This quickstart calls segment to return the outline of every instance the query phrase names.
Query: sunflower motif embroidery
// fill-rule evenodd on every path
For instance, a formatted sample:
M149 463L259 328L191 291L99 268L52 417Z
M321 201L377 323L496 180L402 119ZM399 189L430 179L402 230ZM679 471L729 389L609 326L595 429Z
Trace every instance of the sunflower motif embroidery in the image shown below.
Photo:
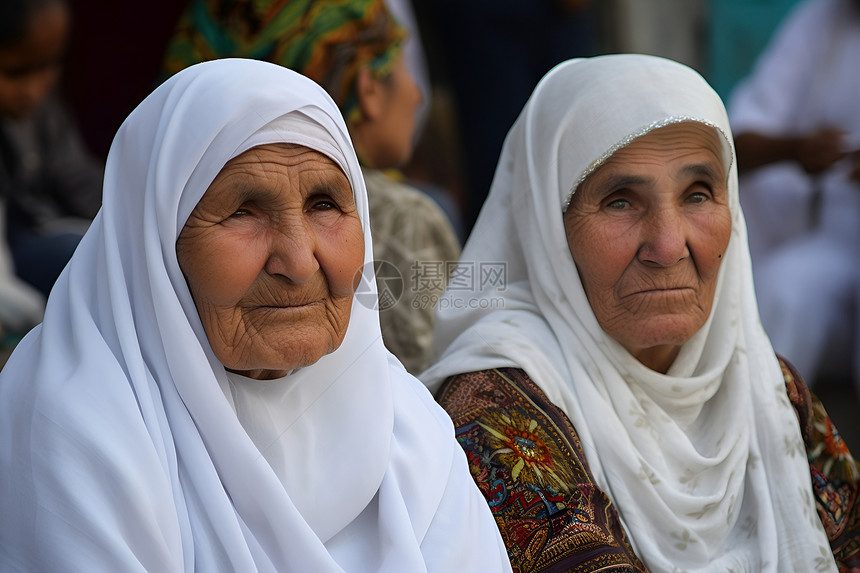
M488 444L492 450L491 459L499 457L499 462L511 468L511 479L524 483L533 483L552 488L558 491L569 492L570 477L553 462L553 451L549 445L553 442L546 436L538 421L525 416L513 409L507 414L499 412L492 413L485 422L478 422L479 426L488 433Z

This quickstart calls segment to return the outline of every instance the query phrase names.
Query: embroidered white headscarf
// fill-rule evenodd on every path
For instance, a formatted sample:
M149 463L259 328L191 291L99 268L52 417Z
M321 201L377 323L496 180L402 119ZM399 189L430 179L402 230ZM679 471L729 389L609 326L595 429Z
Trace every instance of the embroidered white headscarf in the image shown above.
M211 350L177 260L175 242L192 210L226 161L251 147L276 142L298 143L326 154L341 167L351 183L365 236L364 296L375 297L366 192L357 160L338 108L318 85L283 67L251 60L221 60L191 67L165 82L132 113L116 135L107 163L103 207L50 296L44 321L22 341L0 376L0 571L314 572L363 571L510 571L510 566L493 518L471 478L449 420L424 387L384 349L372 300L354 298L348 330L341 347L315 363L277 381L230 380Z
M637 553L651 571L790 572L835 571L835 564L814 507L810 475L796 417L789 402L778 362L758 318L743 215L740 208L730 129L722 101L697 73L675 62L645 55L614 55L568 61L556 67L540 82L506 139L490 194L461 258L460 277L474 271L471 284L454 276L438 308L436 332L441 359L420 377L434 390L450 375L496 367L521 367L574 423L595 479L614 502ZM567 243L562 214L579 183L619 148L659 126L692 120L714 127L724 142L724 165L728 171L732 234L720 271L712 313L704 327L685 344L666 375L647 369L600 328L587 300ZM489 271L506 264L505 281Z

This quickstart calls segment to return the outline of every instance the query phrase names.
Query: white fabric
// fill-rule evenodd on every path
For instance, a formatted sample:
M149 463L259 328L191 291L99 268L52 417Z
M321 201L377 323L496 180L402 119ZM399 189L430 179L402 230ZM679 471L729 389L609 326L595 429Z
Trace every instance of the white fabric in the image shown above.
M508 274L504 290L494 281L477 281L475 291L462 291L454 278L440 304L436 322L441 361L420 376L434 390L450 375L493 367L520 366L574 423L595 479L615 504L636 551L651 571L789 572L836 571L827 540L814 509L810 476L796 417L788 400L778 362L758 319L743 218L739 206L728 122L720 99L698 74L680 64L651 56L615 55L564 62L552 70L539 84L506 139L490 194L461 258L463 266L505 260ZM682 349L666 376L644 367L600 328L588 303L566 241L562 216L563 207L580 179L621 146L661 124L693 120L717 127L724 137L724 157L729 174L732 236L720 271L714 308L708 322Z
M823 368L851 370L843 359L858 353L850 344L860 326L853 308L860 293L860 184L849 179L851 160L846 158L821 175L812 177L794 162L775 163L742 175L740 181L741 199L750 232L750 244L762 320L777 351L791 358L797 368L811 383ZM860 150L860 75L857 62L860 57L860 5L854 0L808 0L797 5L781 25L751 73L732 94L728 108L734 133L757 132L772 136L807 135L827 126L847 131L846 147ZM816 225L811 222L811 202L814 191L821 191L821 216ZM827 358L843 357L842 364L828 364Z
M347 335L338 350L280 380L264 382L228 376L209 345L176 258L175 242L191 210L228 159L249 147L272 142L299 143L327 154L344 170L352 186L365 235L365 289L375 286L364 180L338 109L321 88L295 73L272 64L247 60L223 60L190 67L164 83L133 112L116 135L107 163L104 205L49 297L45 320L20 343L0 378L0 571L161 572L510 571L496 524L471 478L448 417L382 345L376 311L354 300Z

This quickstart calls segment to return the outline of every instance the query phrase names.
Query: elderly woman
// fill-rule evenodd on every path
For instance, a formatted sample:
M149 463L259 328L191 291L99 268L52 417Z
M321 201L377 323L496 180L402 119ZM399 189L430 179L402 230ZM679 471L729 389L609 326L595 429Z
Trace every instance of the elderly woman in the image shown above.
M679 64L651 56L615 55L564 62L542 79L508 136L488 201L464 251L463 263L486 264L506 261L506 276L482 281L472 292L450 286L436 320L442 359L422 376L453 418L474 477L492 508L516 571L834 571L859 566L860 515L857 504L857 466L802 381L775 354L758 319L729 126L721 100L697 73Z
M130 115L117 135L108 159L103 207L51 294L44 321L20 343L0 377L0 571L312 572L345 571L510 571L499 535L455 441L449 419L422 385L405 371L382 344L376 310L353 300L358 282L374 285L366 193L358 164L337 107L317 84L280 66L249 60L225 60L192 67L163 84Z
M353 141L367 186L374 253L381 271L378 279L381 328L386 345L411 373L417 374L429 366L433 356L434 302L441 296L447 283L449 263L458 261L461 246L447 216L432 198L383 171L403 166L411 158L416 126L416 113L423 97L406 66L404 47L407 31L396 21L382 0L191 0L166 51L165 68L171 74L199 61L228 57L247 57L269 61L297 71L319 83L340 107Z

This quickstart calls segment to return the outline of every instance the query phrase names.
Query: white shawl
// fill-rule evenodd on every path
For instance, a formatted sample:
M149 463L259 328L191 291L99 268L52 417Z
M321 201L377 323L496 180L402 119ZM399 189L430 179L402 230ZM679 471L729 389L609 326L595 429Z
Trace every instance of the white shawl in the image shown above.
M471 479L448 417L382 345L376 309L354 298L348 332L338 350L278 381L229 380L209 345L177 261L175 242L189 214L226 161L252 146L276 142L298 143L325 153L343 169L352 186L365 237L364 293L375 294L366 192L354 151L337 107L318 85L283 67L251 60L224 60L196 65L174 76L149 96L120 127L107 161L103 207L50 295L44 322L22 341L0 376L0 571L175 572L509 571L509 563L489 510Z
M675 62L642 55L612 55L561 63L541 81L506 139L489 197L463 253L460 264L475 269L474 290L467 290L454 278L439 306L436 330L440 361L420 376L434 391L450 375L493 367L520 366L574 423L595 479L613 501L638 554L652 571L750 571L782 572L836 571L828 542L814 508L809 470L795 414L789 403L778 362L758 318L744 224L739 204L730 129L721 100L698 74ZM666 376L646 368L600 328L587 300L565 238L562 213L578 183L616 150L658 126L681 121L698 121L714 127L723 135L732 217L732 236L720 270L715 304L708 322L683 348ZM506 282L501 288L497 277L478 273L482 264L506 263Z

